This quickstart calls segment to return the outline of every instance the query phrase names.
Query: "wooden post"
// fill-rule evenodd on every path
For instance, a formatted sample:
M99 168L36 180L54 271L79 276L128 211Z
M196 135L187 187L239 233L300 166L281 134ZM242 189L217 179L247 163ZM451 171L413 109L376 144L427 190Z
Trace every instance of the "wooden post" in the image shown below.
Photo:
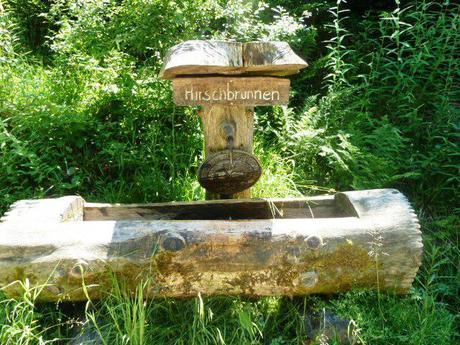
M226 124L230 124L234 126L234 148L244 151L250 154L253 154L253 122L254 116L253 107L237 106L212 105L203 107L199 114L203 123L205 143L205 158L214 153L227 149L228 144L225 132L223 128ZM207 199L238 198L251 198L250 188L239 193L231 195L221 195L207 192Z
M205 147L205 151L206 155L227 149L227 142L223 128L224 124L233 124L235 129L234 144L234 148L252 153L253 149L253 108L241 106L227 106L216 105L212 106L205 106L200 112L200 116L203 122L204 127Z
M178 105L202 105L200 113L203 122L205 143L205 161L200 168L199 173L200 184L207 189L207 199L251 198L250 187L257 181L261 174L260 164L253 155L253 107L260 105L273 105L288 104L290 80L280 77L296 73L308 65L293 52L286 42L255 42L245 43L217 41L187 41L169 49L161 74L164 79L173 79L174 102ZM230 127L232 134L226 133Z

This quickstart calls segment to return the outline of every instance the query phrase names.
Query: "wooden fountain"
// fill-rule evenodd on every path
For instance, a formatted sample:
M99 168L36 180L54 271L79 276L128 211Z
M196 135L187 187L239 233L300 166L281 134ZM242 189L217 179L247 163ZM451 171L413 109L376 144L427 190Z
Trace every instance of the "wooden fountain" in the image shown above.
M162 296L185 297L200 293L210 295L302 295L314 293L335 293L355 288L375 288L404 294L410 288L421 262L422 244L418 220L406 198L398 190L388 189L345 192L315 197L280 199L250 199L250 188L263 173L257 158L252 154L253 106L287 104L289 93L289 79L284 77L297 72L307 65L284 42L246 43L211 41L188 41L173 47L165 60L162 76L172 80L175 102L179 105L200 105L206 146L205 159L198 172L200 183L208 190L208 198L216 200L146 204L115 204L89 203L77 195L54 199L24 200L14 203L0 222L0 285L6 294L13 297L21 295L23 287L17 282L28 279L31 284L43 286L39 299L45 301L98 299L109 291L114 276L125 280L128 287L134 291L136 285L148 278L152 281L146 293L149 297Z

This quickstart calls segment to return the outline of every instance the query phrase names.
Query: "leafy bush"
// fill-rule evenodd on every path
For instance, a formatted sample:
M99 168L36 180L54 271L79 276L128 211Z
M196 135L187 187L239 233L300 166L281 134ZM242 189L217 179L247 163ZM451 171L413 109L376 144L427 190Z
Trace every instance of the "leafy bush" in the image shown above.
M458 130L459 110L456 101L460 94L459 86L454 82L460 74L460 64L455 54L460 46L458 5L419 2L413 7L402 8L398 7L391 13L384 12L377 18L369 15L356 26L357 33L350 32L345 25L349 19L343 2L338 1L338 6L331 9L333 24L329 25L334 37L327 41L328 54L324 66L329 72L326 77L327 94L306 98L298 111L284 110L275 111L258 122L267 127L267 120L273 122L260 133L267 143L274 141L293 159L294 170L300 178L299 184L310 179L312 183L322 187L342 189L394 186L404 189L421 207L437 211L456 205L456 196L459 186L459 158Z
M304 28L303 19L291 16L282 6L271 7L267 2L251 2L240 0L232 0L218 6L216 18L218 22L222 22L222 27L218 27L217 32L214 32L214 37L224 39L233 39L239 41L245 41L260 40L264 41L275 40L297 40L296 34Z

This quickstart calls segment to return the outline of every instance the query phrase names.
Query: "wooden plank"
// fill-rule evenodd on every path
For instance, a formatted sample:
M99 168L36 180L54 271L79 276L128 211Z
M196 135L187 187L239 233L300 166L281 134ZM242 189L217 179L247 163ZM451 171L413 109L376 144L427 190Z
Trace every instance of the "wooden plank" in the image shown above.
M244 43L210 40L193 40L181 43L171 48L166 55L164 64L160 76L165 79L172 79L182 76L217 74L222 75L262 75L285 76L295 74L301 69L307 67L307 63L293 52L287 42L254 42Z
M146 292L147 297L164 296L186 297L198 294L240 294L256 296L273 295L303 295L313 293L335 293L349 290L354 287L386 290L404 293L408 291L421 263L422 245L420 229L415 214L403 195L393 190L379 190L370 192L349 192L339 194L341 199L347 198L358 217L345 217L298 219L218 220L92 221L47 222L25 221L29 218L24 214L24 222L5 222L0 225L0 287L11 297L21 296L21 286L14 281L28 279L32 286L46 284L39 297L41 301L72 300L86 300L83 282L91 299L101 298L110 288L110 273L125 280L129 289L133 289L141 280L151 277L153 284Z
M160 76L165 79L172 79L180 75L215 74L239 74L243 64L242 43L213 40L189 40L181 43L169 49L166 55L162 70L161 69Z
M307 63L294 53L287 42L248 42L243 45L243 63L249 74L260 75L284 76L298 73L300 69L307 67Z
M241 106L284 105L288 104L289 98L290 81L286 79L270 77L195 77L193 78L177 78L173 80L173 95L175 104L183 106L188 105L220 105Z
M112 207L127 206L136 207L174 206L179 207L197 205L195 206L218 205L223 205L223 206L235 204L247 203L251 204L254 203L256 204L262 202L285 203L296 203L300 204L306 202L311 202L317 204L326 204L328 205L334 203L335 195L325 194L324 195L320 195L304 197L280 198L262 198L240 199L216 200L179 201L151 203L134 203L130 204L114 203L86 202L84 203L84 207ZM46 199L38 199L41 200L48 200Z
M310 198L292 199L231 199L202 202L169 203L149 204L105 204L89 203L84 206L84 219L88 221L117 220L230 220L257 219L278 219L301 218L320 218L353 216L338 206L332 196L325 196L321 199Z

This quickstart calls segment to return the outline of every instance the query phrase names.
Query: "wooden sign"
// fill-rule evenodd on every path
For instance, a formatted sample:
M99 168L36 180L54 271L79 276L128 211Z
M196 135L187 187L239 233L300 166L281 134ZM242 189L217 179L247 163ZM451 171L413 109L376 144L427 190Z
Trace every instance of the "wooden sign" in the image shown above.
M203 122L207 160L201 167L199 173L199 181L207 190L207 198L250 198L249 187L255 183L261 174L261 166L252 155L253 127L253 106L287 105L289 99L290 81L284 77L295 74L307 66L306 62L294 53L287 42L272 41L268 42L245 42L247 43L210 40L192 40L179 44L169 49L159 76L164 79L172 79L174 103L179 106L201 105L200 115ZM228 154L222 151L228 148L228 138L222 137L222 130L226 123L232 123L234 128L234 148L242 152L235 155L236 160L227 159Z
M190 77L188 78L177 78L173 80L173 85L174 101L176 105L209 105L213 104L228 105L253 106L270 105L288 105L290 84L289 79L278 78L274 77Z

